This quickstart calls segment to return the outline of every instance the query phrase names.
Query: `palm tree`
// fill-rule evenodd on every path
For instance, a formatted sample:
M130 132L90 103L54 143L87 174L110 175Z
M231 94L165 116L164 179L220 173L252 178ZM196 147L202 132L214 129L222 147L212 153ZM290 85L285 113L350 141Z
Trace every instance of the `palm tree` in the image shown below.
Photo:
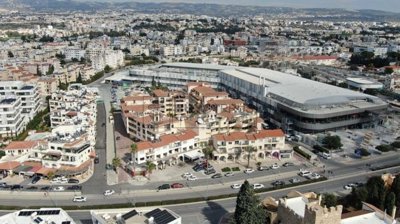
M147 160L145 165L147 172L148 170L148 176L150 180L150 175L152 172L156 167L156 165L151 161Z
M133 165L134 167L134 160L135 160L134 158L137 151L137 144L133 143L132 145L131 143L131 148L130 153L131 151L131 162Z
M55 175L54 172L50 172L47 174L47 178L50 180L52 180L53 179Z
M252 153L256 151L256 149L254 147L250 146L249 146L245 148L245 150L248 154L247 155L247 166L249 169L250 162L250 158Z
M120 158L116 157L114 157L112 161L112 164L114 168L115 172L117 172L117 166L118 168L121 164L121 162Z
M207 162L206 167L207 171L208 169L208 161L210 158L212 154L213 150L213 148L209 146L208 146L204 148L203 147L202 151L205 157Z

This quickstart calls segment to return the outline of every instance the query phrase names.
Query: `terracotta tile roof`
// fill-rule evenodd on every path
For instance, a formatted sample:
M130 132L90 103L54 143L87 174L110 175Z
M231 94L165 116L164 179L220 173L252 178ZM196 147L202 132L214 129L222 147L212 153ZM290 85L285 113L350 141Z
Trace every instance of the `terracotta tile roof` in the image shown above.
M208 83L204 82L188 82L186 85L186 86L191 87L192 86L196 86L209 85Z
M140 96L139 95L137 96L126 96L121 99L121 101L125 102L128 101L136 101L151 100L152 98L152 97L148 95L144 95Z
M179 134L169 134L161 136L159 140L154 142L148 141L144 141L137 143L137 147L138 151L140 151L148 149L154 149L169 145L170 144L175 142L179 142L189 140L195 138L198 134L192 130L185 130L185 131Z
M0 170L11 170L21 165L19 164L21 163L14 161L8 161L10 162L6 162L0 163Z
M198 92L199 93L203 95L206 93L213 93L218 92L213 89L213 88L205 86L197 86L199 87L195 87L193 90Z
M49 168L43 167L37 171L36 172L37 174L41 174L45 176L47 176L50 172L55 173L56 169L52 168Z
M168 92L160 89L157 89L153 91L154 96L159 97L166 97L170 94Z
M38 145L39 143L39 141L13 141L5 148L0 150L16 150L27 149L31 149Z
M206 92L202 94L204 97L220 96L227 96L225 97L229 96L229 94L225 92L220 92L214 91L216 92Z

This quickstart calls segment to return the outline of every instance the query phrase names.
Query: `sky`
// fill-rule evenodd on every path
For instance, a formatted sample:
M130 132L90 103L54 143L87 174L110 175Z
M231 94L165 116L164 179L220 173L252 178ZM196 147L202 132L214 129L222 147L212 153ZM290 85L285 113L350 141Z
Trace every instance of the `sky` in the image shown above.
M106 0L109 1L120 2L124 1L147 2L177 2L200 3L229 4L248 5L273 6L282 6L300 8L334 8L357 9L372 9L388 11L396 12L400 12L400 0L233 0L235 1L229 0ZM95 0L80 0L83 1L97 1Z

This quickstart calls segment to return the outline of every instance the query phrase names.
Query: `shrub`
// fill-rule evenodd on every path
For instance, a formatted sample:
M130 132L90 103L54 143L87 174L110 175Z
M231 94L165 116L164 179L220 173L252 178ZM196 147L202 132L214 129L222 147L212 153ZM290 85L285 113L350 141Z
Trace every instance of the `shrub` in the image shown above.
M360 149L355 150L355 153L360 155L361 157L365 157L370 155L371 154L368 150L364 148L360 148Z
M318 152L329 153L329 150L324 147L318 145L314 145L313 148L314 149Z
M230 172L231 170L231 168L229 167L225 167L220 170L223 172Z
M385 144L376 146L376 149L382 152L388 152L394 150L393 146L389 145L383 145Z
M307 153L303 151L297 146L296 146L292 148L294 149L293 150L305 158L309 160L310 160L311 157L312 156Z
M234 167L233 166L232 171L240 171L240 168L238 167Z
M400 141L396 141L392 143L391 142L391 146L395 148L400 148Z

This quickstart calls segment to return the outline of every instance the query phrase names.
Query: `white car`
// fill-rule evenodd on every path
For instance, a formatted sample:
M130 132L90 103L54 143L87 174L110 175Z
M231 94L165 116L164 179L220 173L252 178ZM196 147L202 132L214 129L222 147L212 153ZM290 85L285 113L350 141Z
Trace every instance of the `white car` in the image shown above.
M192 176L187 177L188 182L189 181L193 181L198 179L196 176L192 175Z
M250 168L248 168L244 170L244 173L249 174L254 172L254 170Z
M86 202L87 198L84 196L76 196L73 198L73 202Z
M305 170L301 170L299 173L300 176L305 177L310 176L312 173L309 171Z
M260 189L264 188L264 185L262 184L257 183L252 185L253 189Z
M113 190L107 190L104 192L104 196L109 196L115 193L115 191Z
M182 177L186 179L191 176L193 176L193 174L189 172L182 174Z
M240 189L241 188L241 184L234 184L230 186L232 187L230 188L235 189Z
M279 167L279 165L275 163L275 165L274 163L271 167L271 169L278 169Z
M62 184L67 184L68 183L68 179L59 179L61 180L57 183Z
M234 176L234 173L232 172L228 172L224 175L227 177Z
M299 183L300 181L301 180L297 178L293 178L289 180L289 182L294 183Z
M64 187L60 186L59 187L55 187L51 190L56 191L63 191L66 189Z
M356 184L352 183L345 185L344 188L346 190L352 190L355 186L356 188Z
M317 173L313 173L309 176L307 176L311 179L318 179L322 177Z

